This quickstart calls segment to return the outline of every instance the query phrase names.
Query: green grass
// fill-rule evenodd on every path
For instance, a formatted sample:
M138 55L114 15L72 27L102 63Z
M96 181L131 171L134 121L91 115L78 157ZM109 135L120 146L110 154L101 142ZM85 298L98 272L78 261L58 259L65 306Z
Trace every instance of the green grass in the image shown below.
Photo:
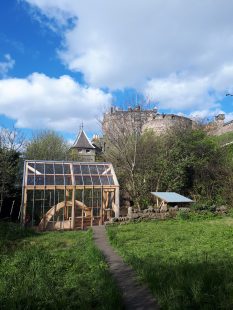
M108 267L99 251L94 247L92 237L92 232L53 232L40 234L29 230L20 229L19 225L0 222L0 309L122 309L120 295L108 271Z
M233 309L233 219L229 218L224 219L204 220L195 221L173 220L149 222L142 222L135 224L119 225L108 228L108 233L111 243L116 247L118 252L123 256L125 261L132 265L141 280L147 282L157 300L163 309Z

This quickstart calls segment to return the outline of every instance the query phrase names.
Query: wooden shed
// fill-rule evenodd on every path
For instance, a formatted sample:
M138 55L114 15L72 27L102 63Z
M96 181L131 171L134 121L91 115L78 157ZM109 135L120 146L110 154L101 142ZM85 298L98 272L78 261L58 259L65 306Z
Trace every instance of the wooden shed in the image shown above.
M156 203L158 208L162 208L167 206L167 204L182 204L193 203L194 201L184 196L174 192L151 192L152 195L156 197Z
M107 221L113 217L119 217L119 186L112 164L95 162L88 163L82 162L46 161L30 161L24 162L23 190L21 212L21 222L26 226L37 226L39 230L66 230L83 229L95 225L100 225Z

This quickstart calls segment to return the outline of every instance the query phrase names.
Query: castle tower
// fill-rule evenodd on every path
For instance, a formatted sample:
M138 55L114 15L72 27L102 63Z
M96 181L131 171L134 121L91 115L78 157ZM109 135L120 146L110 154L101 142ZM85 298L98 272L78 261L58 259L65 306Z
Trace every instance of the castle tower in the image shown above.
M224 125L225 115L226 114L220 113L222 114L217 114L219 115L215 116L215 122L217 125L218 126L223 126Z
M81 126L80 131L72 147L71 148L71 154L72 160L76 160L84 162L93 162L95 161L96 149L87 136L83 129L83 126Z

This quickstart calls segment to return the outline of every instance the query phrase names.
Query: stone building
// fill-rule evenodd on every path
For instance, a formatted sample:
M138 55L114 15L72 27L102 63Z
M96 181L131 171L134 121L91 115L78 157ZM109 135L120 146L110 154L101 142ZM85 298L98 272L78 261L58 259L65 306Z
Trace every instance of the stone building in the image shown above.
M89 139L83 129L82 127L72 147L71 148L71 154L72 160L76 160L84 162L94 162L95 160L96 152L96 148Z
M151 129L158 135L160 135L175 127L183 128L185 129L192 128L194 122L190 119L186 117L173 114L159 114L157 108L150 110L142 110L140 106L139 106L134 109L130 108L126 111L117 109L112 107L110 112L104 114L102 126L103 131L104 135L108 135L111 133L117 134L117 130L122 132L129 133L135 132L140 134L146 130Z

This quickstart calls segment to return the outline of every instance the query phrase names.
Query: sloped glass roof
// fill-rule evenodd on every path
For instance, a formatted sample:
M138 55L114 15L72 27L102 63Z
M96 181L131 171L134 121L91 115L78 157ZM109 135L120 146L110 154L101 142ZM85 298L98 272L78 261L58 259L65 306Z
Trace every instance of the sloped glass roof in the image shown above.
M38 186L36 185L44 186L96 186L119 186L112 164L110 163L103 163L95 162L93 163L75 162L47 161L25 161L24 178L24 186Z

